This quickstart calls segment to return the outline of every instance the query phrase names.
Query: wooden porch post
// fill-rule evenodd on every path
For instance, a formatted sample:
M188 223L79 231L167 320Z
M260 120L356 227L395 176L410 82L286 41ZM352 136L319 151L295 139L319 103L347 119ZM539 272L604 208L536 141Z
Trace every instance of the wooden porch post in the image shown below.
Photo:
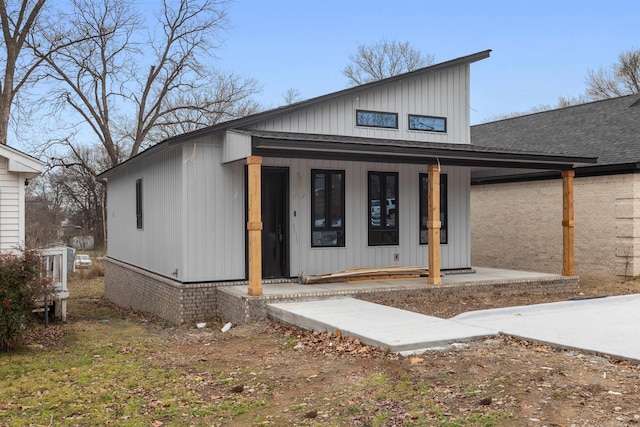
M441 275L440 266L441 262L440 251L440 231L441 227L440 214L440 165L428 165L428 219L427 223L428 237L428 273L427 283L435 285L441 284Z
M259 296L263 294L262 285L262 231L263 225L261 219L261 171L262 157L258 156L247 156L248 174L248 220L247 224L248 236L248 261L249 265L248 272L248 295L253 296Z
M563 267L562 276L571 276L575 275L574 258L574 230L575 226L574 215L574 188L573 181L575 174L574 170L565 170L561 172L563 181L563 218L562 222L563 228Z

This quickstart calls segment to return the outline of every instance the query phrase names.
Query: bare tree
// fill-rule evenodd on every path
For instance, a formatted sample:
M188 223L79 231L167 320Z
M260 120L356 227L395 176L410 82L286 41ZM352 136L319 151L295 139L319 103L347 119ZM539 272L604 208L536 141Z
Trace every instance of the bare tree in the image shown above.
M50 174L46 173L29 181L29 185L26 187L25 204L25 222L26 226L25 239L25 246L29 249L41 248L48 244L55 242L59 239L61 224L64 218L64 198L60 186L56 185L50 178Z
M212 78L213 84L199 92L181 94L175 98L171 97L167 98L167 113L153 130L149 134L149 140L158 141L174 135L193 131L203 127L238 118L258 112L262 108L253 100L252 96L258 93L260 89L256 80L230 73L217 73ZM187 106L192 104L193 108L172 108L172 106Z
M383 40L372 45L359 45L356 53L349 56L350 63L346 65L342 72L348 79L350 85L358 85L373 81L379 80L421 68L433 63L435 59L434 55L428 54L425 56L421 52L410 45L409 42L403 42Z
M179 129L181 120L186 118L196 128L205 125L207 121L231 117L242 113L241 102L248 110L247 98L258 90L253 80L223 75L205 66L203 60L213 59L218 33L227 26L227 18L224 0L162 0L155 27L149 25L135 10L129 0L72 0L74 11L63 18L67 25L61 32L86 36L82 42L70 45L45 58L50 70L50 76L59 83L54 94L59 106L64 109L68 108L79 116L78 125L86 124L105 149L111 167L136 154L145 146L158 141L151 138L168 135L174 129ZM60 38L60 33L49 33L50 40Z
M12 107L20 90L29 83L35 71L41 63L42 59L32 55L28 49L24 49L29 35L35 27L46 0L23 0L18 2L0 1L0 21L2 41L4 49L0 50L0 63L3 80L0 84L0 144L7 144L9 122L12 112Z
M631 50L619 54L618 58L618 62L614 64L608 69L601 68L597 71L589 70L586 80L587 87L586 93L592 100L605 99L637 93L640 93L640 50Z
M301 100L301 94L299 90L299 89L294 88L290 88L282 94L282 95L285 105L290 105L297 102Z
M557 107L553 107L558 109L586 103L590 102L590 99L585 95L579 95L577 96L560 96L558 99Z
M70 220L79 226L83 233L87 233L93 236L96 247L104 246L103 219L102 211L105 199L105 193L104 183L96 179L97 174L108 167L110 160L102 146L78 146L64 140L61 144L66 144L69 150L66 156L51 159L50 186L59 190L63 199L63 203Z

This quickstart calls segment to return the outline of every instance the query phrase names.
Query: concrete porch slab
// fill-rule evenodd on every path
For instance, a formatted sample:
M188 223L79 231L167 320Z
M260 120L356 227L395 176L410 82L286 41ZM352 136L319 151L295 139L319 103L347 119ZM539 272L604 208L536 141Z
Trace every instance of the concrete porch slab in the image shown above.
M540 294L575 291L579 289L577 276L565 277L553 274L486 268L474 268L475 272L470 274L451 274L443 276L442 285L427 285L426 278L406 280L385 280L351 283L347 282L306 285L293 282L279 281L272 283L263 283L263 296L248 296L246 283L237 283L217 286L217 314L222 320L234 323L247 323L267 319L266 305L274 303L304 301L363 296L373 294L391 293L401 298L410 298L416 296L438 298L460 298L466 296Z

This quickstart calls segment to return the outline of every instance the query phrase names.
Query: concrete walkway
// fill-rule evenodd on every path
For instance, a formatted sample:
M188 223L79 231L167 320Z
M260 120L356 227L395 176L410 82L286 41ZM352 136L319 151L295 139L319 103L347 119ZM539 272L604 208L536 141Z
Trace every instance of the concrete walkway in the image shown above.
M334 332L339 329L343 335L360 339L363 343L387 349L394 352L415 353L456 343L474 340L501 332L510 335L567 348L574 348L640 362L640 294L562 302L464 313L447 320L349 298L287 303L276 303L267 305L267 312L272 318L311 330Z

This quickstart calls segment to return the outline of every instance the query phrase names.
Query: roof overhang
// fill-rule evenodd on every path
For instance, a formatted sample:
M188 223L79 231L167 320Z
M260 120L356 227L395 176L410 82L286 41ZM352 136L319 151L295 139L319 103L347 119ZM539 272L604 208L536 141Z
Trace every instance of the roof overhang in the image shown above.
M22 174L25 178L32 178L40 174L44 166L43 162L20 151L8 146L0 144L0 156L4 157L8 160L7 172Z
M439 164L443 165L550 170L564 170L583 165L594 164L597 158L556 155L505 150L474 146L469 144L455 144L341 136L245 130L252 138L252 154L267 157L302 158L363 161L394 163Z
M488 169L494 172L489 174L486 173L482 174L475 173L472 169L471 176L471 184L473 185L536 181L554 179L561 177L558 171L528 171L520 173L499 173L494 169ZM640 163L632 162L626 163L597 165L579 166L575 167L575 178L598 176L616 175L632 173L640 173Z

